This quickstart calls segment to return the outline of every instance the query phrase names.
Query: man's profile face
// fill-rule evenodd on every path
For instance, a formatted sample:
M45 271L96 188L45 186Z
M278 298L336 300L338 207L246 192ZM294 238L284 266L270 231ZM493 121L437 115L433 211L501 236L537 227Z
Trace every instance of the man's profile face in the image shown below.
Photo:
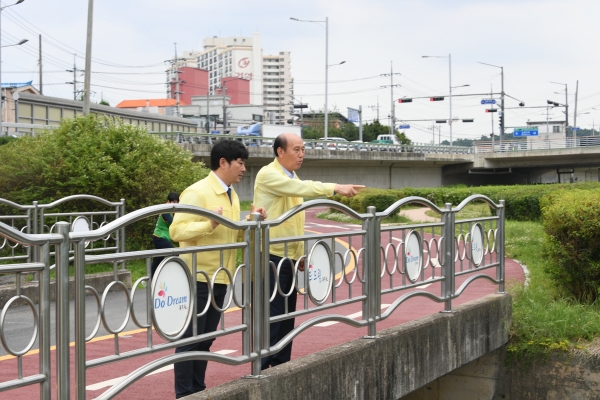
M222 170L224 177L223 181L228 185L234 184L240 182L246 170L245 163L247 161L240 158L232 160L229 164L225 158L220 159L220 167Z
M303 140L299 137L295 135L288 135L287 138L287 146L285 150L281 148L278 149L278 153L279 155L278 159L281 165L287 170L291 172L297 170L301 167L305 153L305 148Z

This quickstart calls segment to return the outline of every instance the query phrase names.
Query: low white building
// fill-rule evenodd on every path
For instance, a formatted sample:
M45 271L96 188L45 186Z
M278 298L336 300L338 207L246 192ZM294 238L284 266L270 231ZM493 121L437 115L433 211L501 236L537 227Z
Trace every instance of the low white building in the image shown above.
M565 148L566 132L566 121L553 121L547 120L545 121L527 121L527 127L537 127L538 131L538 136L527 136L528 147L533 148Z
M183 117L193 119L198 121L200 127L205 128L207 111L210 116L210 130L223 130L223 124L226 120L227 125L224 130L228 130L233 134L239 126L247 126L263 120L263 107L252 105L243 105L229 104L230 96L209 96L207 101L207 96L192 96L192 105L180 106L180 111ZM226 112L226 118L224 118L224 104Z

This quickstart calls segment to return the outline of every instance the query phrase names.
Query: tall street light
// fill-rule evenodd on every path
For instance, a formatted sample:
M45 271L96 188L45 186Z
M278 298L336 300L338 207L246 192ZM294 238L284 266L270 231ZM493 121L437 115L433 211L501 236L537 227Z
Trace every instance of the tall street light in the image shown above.
M326 17L324 21L312 20L303 20L291 17L289 18L294 21L303 22L310 22L320 24L325 23L326 38L325 53L325 105L324 116L325 114L324 123L324 138L327 139L328 135L328 69L330 66L328 63L328 17ZM343 64L345 61L338 64L332 64L335 65Z
M451 54L447 55L449 56L422 56L422 58L447 58L449 63L449 101L450 117L448 123L449 123L450 131L450 145L451 147L453 142L452 131L453 133L452 124L452 93L451 72Z
M10 47L13 46L17 46L22 45L28 42L28 39L23 39L17 43L6 45L0 46L0 48Z
M2 135L3 130L2 126L3 116L3 101L2 96L1 81L2 83L1 74L1 51L0 53L0 135ZM1 23L1 11L9 7L22 3L25 0L18 0L14 3L3 7L0 7L0 25ZM0 26L0 44L1 42L1 24ZM25 39L25 42L22 41L18 43L20 45L24 43L27 41ZM0 46L0 48L3 47L5 46Z
M481 64L498 68L502 69L501 70L501 115L499 116L500 122L500 135L499 137L500 151L502 151L502 137L504 133L504 107L505 107L504 103L505 103L504 99L505 95L504 90L504 82L503 67L487 63L479 62Z

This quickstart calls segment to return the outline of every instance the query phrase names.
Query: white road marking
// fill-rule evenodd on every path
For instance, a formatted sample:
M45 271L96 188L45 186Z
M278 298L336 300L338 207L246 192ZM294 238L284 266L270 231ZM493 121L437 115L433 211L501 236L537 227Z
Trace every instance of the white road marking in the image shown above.
M317 327L326 327L340 323L336 321L328 321L326 322L321 323L314 325ZM362 316L362 311L360 312L355 313L345 316L353 319ZM382 304L381 307L382 309L386 308L390 306L390 304Z
M94 384L86 386L86 390L93 391L97 390L114 385L121 381L125 377L119 377L108 380ZM156 370L145 376L148 376L168 371L173 369L173 364L171 364ZM218 354L224 355L236 352L236 350L220 350L213 353Z

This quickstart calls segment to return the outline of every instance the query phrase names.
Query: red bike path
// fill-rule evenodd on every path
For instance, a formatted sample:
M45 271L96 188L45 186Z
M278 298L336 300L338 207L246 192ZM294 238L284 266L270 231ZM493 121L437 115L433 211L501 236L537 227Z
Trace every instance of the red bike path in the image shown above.
M292 360L336 345L348 342L366 335L367 328L355 328L342 323L327 322L310 328L295 338L293 343ZM172 354L174 350L165 350L154 354L137 357L89 369L86 378L86 398L93 399L107 390L121 378L145 364L163 356ZM172 365L138 380L118 395L115 399L175 399ZM416 297L403 303L386 319L377 323L378 331L429 315L443 310L443 303L437 303L428 299ZM250 373L250 364L231 366L209 361L206 376L206 383L209 388L240 378ZM497 286L485 279L478 279L469 285L458 299L451 302L455 306L497 291ZM314 214L320 210L307 210L305 229L324 233L357 228L347 224L317 219ZM234 356L241 356L241 332L217 338L211 347L211 351ZM89 341L86 348L87 360L112 354L114 347L113 335ZM120 353L146 346L147 336L144 330L123 333L119 342ZM0 397L12 400L39 399L39 384L26 387L3 392ZM17 360L8 356L0 357L0 383L16 377ZM513 281L523 282L525 278L522 267L513 260L505 259L505 279L508 285ZM339 314L359 319L361 314L361 302L356 302L323 313ZM35 351L23 357L24 374L36 374L38 366L38 356ZM226 312L225 323L227 327L241 323L241 311ZM382 312L405 291L382 295ZM439 283L425 284L416 289L440 295ZM74 399L74 348L71 346L71 392ZM352 295L361 294L361 283L357 279L352 285ZM347 285L341 284L345 289L338 290L336 299L348 298ZM54 369L56 361L52 350L52 394L55 399ZM304 296L298 295L297 310L304 307ZM456 281L457 288L467 279L469 275L458 277ZM153 331L153 344L165 342ZM382 290L389 288L389 277L382 279ZM296 318L296 326L315 315ZM398 286L400 278L396 272L393 283ZM484 273L495 277L495 268ZM435 276L440 276L439 269L435 268ZM430 268L426 273L427 278L433 272Z

